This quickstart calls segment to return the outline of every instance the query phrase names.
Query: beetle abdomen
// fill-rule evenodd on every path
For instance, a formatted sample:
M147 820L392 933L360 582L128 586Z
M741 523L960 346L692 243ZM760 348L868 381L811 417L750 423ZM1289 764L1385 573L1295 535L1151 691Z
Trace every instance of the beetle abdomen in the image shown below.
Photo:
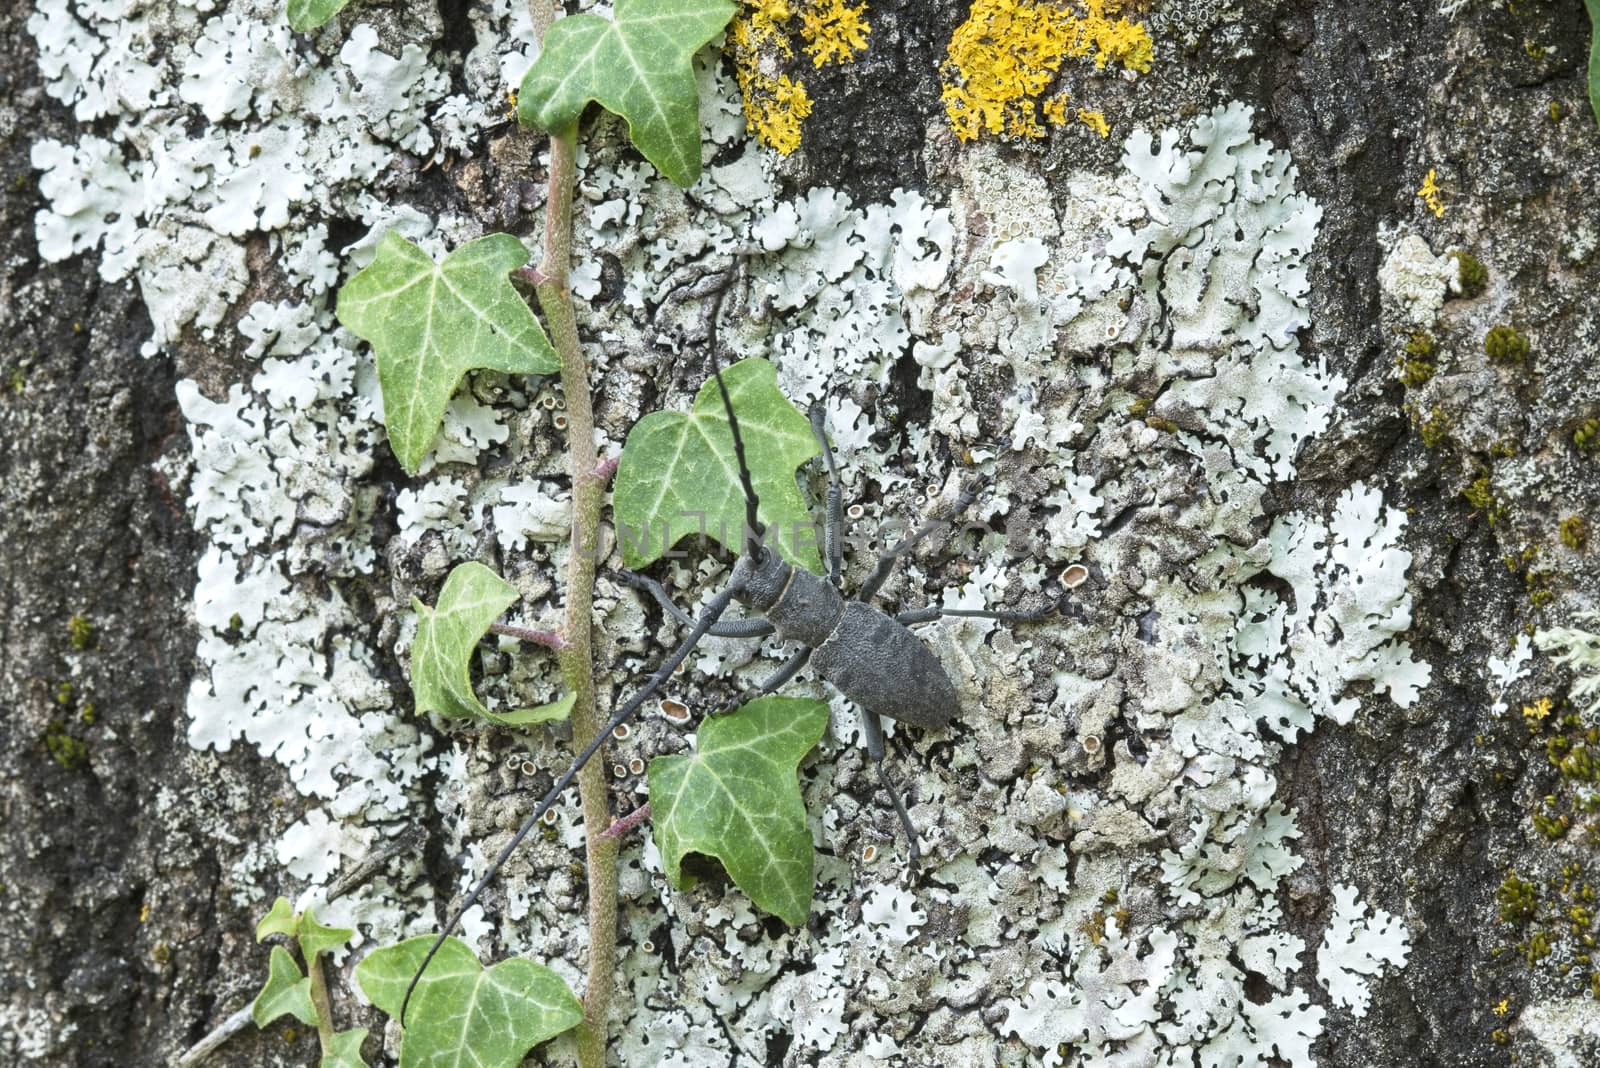
M935 654L909 630L875 608L858 601L850 601L830 636L814 650L810 663L814 670L847 696L871 712L931 729L944 729L960 710L955 689Z

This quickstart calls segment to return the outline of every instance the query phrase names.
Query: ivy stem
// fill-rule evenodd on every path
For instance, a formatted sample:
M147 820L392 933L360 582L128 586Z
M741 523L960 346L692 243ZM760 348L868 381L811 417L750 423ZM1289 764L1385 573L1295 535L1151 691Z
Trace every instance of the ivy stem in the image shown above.
M491 633L511 637L528 643L540 645L558 651L565 647L566 642L562 635L553 631L526 628L510 624L493 623L489 628Z
M588 368L579 340L569 283L572 248L572 205L576 173L576 124L549 136L550 159L543 256L537 293L559 361L568 428L568 452L573 498L573 525L565 594L564 647L556 651L567 686L576 697L570 716L573 749L579 752L593 741L603 724L598 716L592 660L592 620L598 534L606 482L598 470ZM617 910L617 842L600 835L611 823L608 787L603 759L588 762L578 777L586 834L589 901L589 960L583 1019L575 1034L580 1068L604 1068L609 1004L615 982ZM530 0L530 10L540 43L554 19L554 0Z
M317 1013L317 1028L321 1052L324 1057L332 1056L334 1051L334 1040L336 1031L333 1020L323 958L324 954L319 953L306 961L307 971L310 981L310 996Z
M650 817L651 811L650 804L646 803L628 814L619 818L602 833L602 837L608 839L618 839L626 835Z
M546 280L539 268L527 267L521 267L513 271L512 274L536 288Z

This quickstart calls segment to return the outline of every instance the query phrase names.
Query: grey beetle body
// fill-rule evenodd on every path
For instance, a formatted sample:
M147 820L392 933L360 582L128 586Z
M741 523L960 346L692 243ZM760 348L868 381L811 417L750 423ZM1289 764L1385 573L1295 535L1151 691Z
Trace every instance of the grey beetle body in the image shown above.
M939 659L910 630L870 604L846 599L827 579L790 565L770 552L758 559L742 556L736 566L735 599L766 616L780 638L812 648L810 664L819 675L868 712L931 729L947 727L959 711L958 696Z
M817 648L810 662L814 668L846 695L874 714L931 729L945 729L960 710L956 690L935 653L909 630L873 606L852 600L828 640Z

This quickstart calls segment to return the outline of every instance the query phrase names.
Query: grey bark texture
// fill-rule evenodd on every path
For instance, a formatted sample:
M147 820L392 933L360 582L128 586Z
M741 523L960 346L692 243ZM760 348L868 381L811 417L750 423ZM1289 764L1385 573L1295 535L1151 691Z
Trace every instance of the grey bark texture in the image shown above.
M1298 810L1301 866L1280 896L1285 926L1316 952L1334 883L1355 881L1410 928L1410 961L1376 981L1366 1016L1331 1012L1313 1049L1319 1064L1344 1067L1600 1064L1600 1028L1577 1012L1553 1045L1517 1022L1521 1006L1556 997L1582 998L1584 937L1554 929L1552 955L1529 951L1531 930L1502 922L1497 892L1515 871L1549 901L1600 877L1594 841L1537 832L1531 819L1560 816L1542 800L1567 790L1518 713L1492 714L1486 665L1525 627L1565 624L1600 594L1590 548L1562 544L1560 521L1576 515L1600 525L1600 462L1572 438L1600 409L1595 234L1600 232L1600 136L1583 91L1589 27L1579 0L1474 3L1452 18L1432 2L1157 0L1157 65L1136 84L1101 83L1096 103L1119 115L1119 136L1014 147L1047 176L1061 168L1117 173L1123 131L1181 124L1226 100L1254 105L1256 136L1292 153L1302 190L1323 206L1303 350L1348 380L1329 428L1300 452L1297 478L1266 495L1266 513L1325 512L1352 481L1383 486L1389 507L1404 511L1414 616L1406 636L1433 679L1411 707L1370 700L1347 727L1324 722L1284 752L1277 797ZM0 218L10 239L0 266L0 995L11 1027L27 1022L37 1041L0 1034L0 1063L96 1067L165 1066L255 995L266 969L253 927L268 900L243 906L231 881L246 849L264 851L305 806L280 765L239 744L223 755L190 747L186 711L198 640L191 606L202 542L163 473L190 450L174 384L193 378L214 401L254 371L237 331L183 335L150 358L139 354L151 328L136 286L101 283L93 254L48 264L37 254L33 214L44 206L28 153L41 137L76 141L81 124L44 92L26 3L0 11ZM938 61L967 4L874 0L872 47L857 65L809 78L818 117L780 173L789 196L828 184L866 204L908 187L942 204L961 148L927 138L940 109ZM1432 324L1438 373L1410 388L1393 371L1407 340L1378 280L1401 224L1437 251L1464 248L1489 266L1491 303L1450 301ZM498 130L452 167L385 175L412 202L525 232L539 196L538 136ZM399 717L411 716L403 662L391 649L409 592L436 593L438 547L386 546L405 475L379 450L376 579L340 587L370 632ZM597 411L616 442L633 416L699 383L697 362L630 353L617 386L597 381ZM891 994L849 1003L852 1027L895 1031L905 1064L955 1063L969 1048L940 1046L927 1005ZM245 1029L210 1062L248 1068L316 1063L315 1033ZM472 48L466 3L445 2L408 20L401 5L357 2L341 18L379 20L388 34L433 25L442 51ZM415 814L426 828L425 877L442 902L457 888L450 829L431 807ZM547 778L484 786L476 830L504 830ZM1000 727L959 723L987 757L959 772L976 785L1010 760L1014 779L1046 744L1005 757ZM631 651L633 669L606 682L622 695L677 631L656 616L647 636L613 635L608 655ZM263 237L246 239L252 281L224 325L283 288ZM881 399L908 426L932 404L907 353ZM1036 1063L1037 1053L1001 1033L1002 1016L981 992L941 1011L985 1020L1006 1063ZM1483 335L1502 322L1531 339L1531 356L1513 367L1484 360ZM860 757L846 756L836 786L889 826ZM1541 655L1517 694L1562 696L1569 678ZM1430 167L1448 176L1446 214L1434 219L1415 194ZM384 1025L336 982L340 1025ZM771 1038L770 1064L821 1063L803 1044ZM1039 500L1016 500L1007 524L1041 528L1051 519ZM1001 405L1009 382L997 372L971 384L980 407ZM936 948L964 905L936 913L919 936ZM941 744L901 750L904 761L949 759ZM1112 773L1103 761L1080 767L1074 789ZM582 889L552 866L555 898ZM1130 728L1114 724L1096 744L1130 742ZM654 724L635 737L669 747ZM1486 473L1491 499L1469 493Z

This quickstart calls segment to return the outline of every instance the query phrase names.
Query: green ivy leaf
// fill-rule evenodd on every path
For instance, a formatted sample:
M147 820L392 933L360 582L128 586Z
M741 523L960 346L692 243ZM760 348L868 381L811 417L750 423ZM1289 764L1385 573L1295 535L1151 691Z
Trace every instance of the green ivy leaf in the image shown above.
M578 14L560 19L547 31L543 51L525 76L518 93L518 117L522 123L552 132L573 128L590 100L627 120L633 143L646 158L675 183L688 188L701 173L699 99L691 57L721 31L736 10L728 0L617 0L614 21L590 14Z
M546 722L565 720L569 716L577 696L575 692L569 692L552 702L530 708L514 710L506 713L486 712L486 718L492 722L506 727L523 727Z
M828 721L828 704L822 700L768 696L752 702L731 715L712 718L700 728L695 755L658 757L649 764L648 779L653 834L669 881L681 890L686 884L680 864L687 853L718 857L734 882L761 908L798 927L809 914L813 887L813 846L797 778L797 765L820 739Z
M299 922L288 899L280 896L276 900L266 916L257 924L256 937L258 944L275 933L297 938L299 931Z
M358 1028L348 1031L336 1033L333 1037L331 1050L323 1056L319 1062L319 1068L370 1068L361 1051L368 1033L367 1028Z
M448 938L430 964L412 994L400 1051L400 1068L471 1065L481 1068L516 1068L532 1047L576 1025L582 1018L582 1007L558 975L549 969L524 958L512 958L484 970L470 948L457 938ZM389 1016L399 1018L407 987L434 939L426 934L373 952L356 967L356 978L367 997Z
M298 32L306 32L320 28L348 4L350 0L287 0L287 19L292 29Z
M483 564L468 562L454 568L440 591L437 608L430 608L414 598L412 604L418 616L418 630L412 650L412 685L417 713L437 712L448 717L474 717L509 726L523 726L567 717L576 696L571 693L550 704L502 713L491 712L475 697L470 680L470 658L493 622L519 597L515 589Z
M344 945L354 936L354 929L327 928L317 921L311 909L308 908L302 917L298 939L302 954L308 962L315 960L317 956Z
M746 512L731 432L719 389L713 378L701 386L690 413L656 412L640 420L628 434L615 477L613 505L627 567L645 567L684 537L704 532L734 552L739 553ZM778 391L774 368L764 360L747 358L722 372L741 430L754 487L760 500L760 515L782 556L817 573L822 571L816 527L797 484L795 471L820 451L807 419Z
M317 1026L318 1016L311 998L311 980L303 973L291 954L283 946L274 946L271 953L268 981L252 1005L252 1017L258 1028L264 1028L267 1024L285 1014L290 1014L308 1026Z
M441 425L450 398L468 369L483 368L511 373L542 374L559 370L559 360L532 311L508 278L509 272L527 263L527 249L512 235L495 234L464 244L437 265L426 252L392 231L382 239L373 262L340 288L337 311L341 324L374 346L389 441L405 471L414 475Z

